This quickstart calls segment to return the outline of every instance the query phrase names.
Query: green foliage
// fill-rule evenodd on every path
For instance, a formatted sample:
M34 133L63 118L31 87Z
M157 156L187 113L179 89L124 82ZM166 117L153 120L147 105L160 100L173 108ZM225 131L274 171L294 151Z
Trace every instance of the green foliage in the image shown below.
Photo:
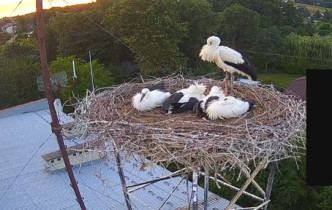
M226 8L221 14L221 21L222 23L220 27L220 31L223 36L222 36L226 43L230 43L231 47L237 49L235 48L242 49L247 49L251 47L257 34L259 27L259 21L260 15L256 12L252 10L239 5L235 5Z
M312 36L314 37L296 35L292 33L293 34L288 35L283 42L283 54L287 56L282 56L281 62L282 68L285 72L290 73L305 74L306 69L329 68L332 63L331 57L332 57L332 37L328 37Z
M0 45L4 45L7 41L11 39L11 35L5 32L0 32Z
M256 40L255 40L253 49L255 53L252 57L252 61L255 65L258 68L262 68L266 70L269 68L277 68L280 62L280 57L274 55L280 53L281 48L282 38L281 31L275 26L271 26L273 27L265 28L259 30Z
M265 71L267 72L261 73L259 75L259 81L263 83L264 84L272 84L281 90L282 90L288 86L292 81L293 80L303 76L302 74L294 74L280 73L276 72L270 73L270 71Z
M323 36L332 35L332 24L328 22L322 22L317 25L318 34L321 36Z
M181 5L178 1L170 0L161 1L155 0L129 0L119 2L110 9L104 19L104 23L110 31L116 32L121 35L121 38L135 54L135 58L140 68L142 73L154 75L165 75L170 73L185 66L185 58L179 49L178 44L186 37L188 24L181 21L178 6Z
M4 45L1 51L0 58L1 56L0 65L0 109L5 108L39 99L41 98L42 94L38 91L36 82L36 78L40 71L40 66L38 62L39 58L38 53L36 40L19 40L12 43Z
M289 3L286 3L282 4L282 9L281 7L282 15L283 25L288 26L295 28L296 28L302 25L303 20L299 11L298 9L297 11L295 4Z
M128 57L130 56L128 50L118 43L115 42L115 38L110 35L99 27L103 14L96 10L91 10L78 13L71 12L65 13L57 13L57 15L50 18L50 22L46 39L48 42L48 46L54 45L54 37L56 37L58 42L57 50L57 56L69 56L74 55L79 58L84 59L88 58L88 52L90 49L93 59L97 59L102 63L106 65L113 64L117 64L124 55ZM53 54L56 47L52 46Z
M73 56L68 57L59 57L54 61L50 64L49 68L50 74L64 71L68 74L69 87L64 88L60 88L58 95L61 101L66 101L74 96L77 98L81 98L85 96L87 89L91 90L90 69L90 64L85 61L81 59L76 58ZM93 78L95 86L95 89L107 86L113 85L112 79L109 75L109 72L100 64L96 60L92 61ZM73 74L72 61L74 60L75 64L75 68L77 77L76 86L71 86L73 82L72 78Z
M186 35L179 44L180 50L186 57L188 59L188 63L190 67L196 67L197 62L201 60L198 55L203 44L205 44L208 36L212 34L216 34L216 29L219 24L216 20L216 16L210 9L208 2L203 0L182 0L176 5L176 9L179 11L180 17L180 21L183 23L187 23L187 33Z
M39 55L37 45L37 41L35 40L23 40L23 39L8 44L4 46L3 51L3 56L9 59L16 59L20 60L22 59L26 59L31 62L38 62L39 60Z

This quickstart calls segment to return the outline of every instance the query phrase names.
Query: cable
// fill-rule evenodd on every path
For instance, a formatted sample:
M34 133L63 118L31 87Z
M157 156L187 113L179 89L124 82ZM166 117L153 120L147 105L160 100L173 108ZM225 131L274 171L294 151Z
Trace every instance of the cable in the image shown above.
M50 138L53 134L54 133L51 133L38 148L35 152L30 158L28 161L21 170L16 176L12 182L5 191L3 195L1 196L0 201L2 200L8 191L12 186L17 179L20 175L30 162L35 156L37 153L41 148Z
M9 17L13 16L12 15L21 4L23 1L24 0L20 0L16 7L14 9L10 14Z

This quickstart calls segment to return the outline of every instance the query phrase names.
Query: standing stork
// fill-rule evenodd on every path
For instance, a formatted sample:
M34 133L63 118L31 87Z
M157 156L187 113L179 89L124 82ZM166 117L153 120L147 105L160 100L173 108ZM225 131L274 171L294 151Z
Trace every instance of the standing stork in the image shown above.
M207 40L207 44L204 45L201 49L199 56L203 61L214 63L220 68L222 68L225 73L225 80L224 78L225 86L225 91L226 95L229 95L227 81L230 73L231 79L230 78L231 91L231 96L233 93L233 85L234 77L233 73L235 72L241 75L245 76L250 80L257 81L257 74L255 68L249 64L248 60L240 53L226 46L220 46L221 41L219 37L214 36L210 36Z

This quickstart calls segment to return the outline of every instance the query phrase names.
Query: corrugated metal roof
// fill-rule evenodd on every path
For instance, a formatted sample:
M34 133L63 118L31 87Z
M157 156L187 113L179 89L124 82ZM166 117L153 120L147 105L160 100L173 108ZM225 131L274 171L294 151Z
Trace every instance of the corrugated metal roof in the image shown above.
M58 170L51 173L45 172L44 162L42 155L59 150L55 135L51 131L50 123L51 119L49 109L37 110L39 111L32 111L19 114L14 111L15 115L0 118L0 209L8 210L13 209L49 210L72 209L80 209L73 191L67 174L65 170ZM106 209L119 210L126 209L125 202L114 158L111 153L106 159L93 161L79 165L73 167L74 174L87 209L92 210L102 210ZM133 209L158 209L163 202L172 194L162 209L174 209L187 206L187 189L185 181L180 182L181 178L177 177L155 183L129 194ZM169 171L155 164L142 171L134 159L125 162L123 166L125 178L127 185L149 181L167 175ZM209 209L223 209L228 205L229 201L209 192ZM61 124L72 121L69 117L62 114L59 118ZM66 146L73 146L83 142L79 140L65 141ZM203 202L203 189L199 187L198 192L199 203ZM33 103L28 104L34 110ZM175 192L171 193L177 185Z

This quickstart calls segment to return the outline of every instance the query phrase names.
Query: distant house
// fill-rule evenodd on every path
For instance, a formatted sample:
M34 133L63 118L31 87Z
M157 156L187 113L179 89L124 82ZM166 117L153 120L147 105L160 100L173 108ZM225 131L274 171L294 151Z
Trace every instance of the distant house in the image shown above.
M10 33L8 34L14 35L16 32L16 24L12 22L8 23L7 23L3 26L2 27L2 31L5 32Z
M55 136L52 132L50 124L52 120L46 98L6 109L0 111L0 209L6 210L13 209L45 209L49 210L72 209L81 209L77 202L66 171L63 165L62 157L59 152L59 147ZM106 158L99 157L99 153L94 150L103 143L99 141L94 141L86 145L86 139L74 138L64 140L73 169L75 179L87 209L92 210L120 210L127 209L118 172L113 153L108 153ZM133 158L125 160L121 157L125 183L132 192L128 193L132 209L168 209L173 210L183 208L187 209L188 203L191 193L192 183L178 176L167 179L161 179L170 175L171 172L156 164L150 165L142 169L139 162ZM222 210L231 202L209 191L209 209ZM62 112L59 107L55 107L61 126L69 123L74 120ZM204 194L204 188L198 187L198 197L199 209L203 209L202 205ZM151 181L157 179L161 180L151 184L143 186L139 189L133 190L136 184ZM241 208L235 204L232 208ZM55 170L50 170L51 166Z
M295 95L296 97L297 98L301 100L306 101L306 76L305 76L298 78L294 80L285 88L284 93L286 94Z

